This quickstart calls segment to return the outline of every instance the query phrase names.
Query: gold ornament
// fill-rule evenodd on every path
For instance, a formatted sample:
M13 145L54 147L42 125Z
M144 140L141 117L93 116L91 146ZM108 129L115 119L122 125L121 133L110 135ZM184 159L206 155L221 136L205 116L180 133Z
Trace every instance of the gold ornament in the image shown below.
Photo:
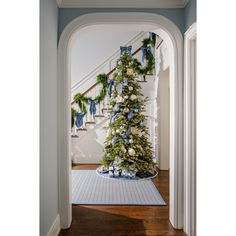
M137 133L139 132L137 127L131 127L131 133L135 135L135 134L139 134Z

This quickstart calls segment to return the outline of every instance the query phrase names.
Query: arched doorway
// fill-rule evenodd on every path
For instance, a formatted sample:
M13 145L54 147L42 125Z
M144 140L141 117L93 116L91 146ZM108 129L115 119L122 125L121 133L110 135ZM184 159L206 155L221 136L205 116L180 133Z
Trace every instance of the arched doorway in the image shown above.
M145 13L95 13L81 16L72 21L64 30L59 41L58 54L58 147L59 169L59 211L61 219L61 228L67 228L70 226L72 214L71 213L71 198L70 175L71 171L70 152L70 104L71 100L70 95L70 63L69 59L71 42L75 33L83 32L92 27L103 27L108 30L116 27L117 30L125 28L128 30L136 30L140 31L144 30L157 33L166 42L169 53L170 61L170 196L169 217L170 221L175 228L183 229L183 92L183 73L182 69L183 65L183 39L181 33L175 24L166 18L157 14Z

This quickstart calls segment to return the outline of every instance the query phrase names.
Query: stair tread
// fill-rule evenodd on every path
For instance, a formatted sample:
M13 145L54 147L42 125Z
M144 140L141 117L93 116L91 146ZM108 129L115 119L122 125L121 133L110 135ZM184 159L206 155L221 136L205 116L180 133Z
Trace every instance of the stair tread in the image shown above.
M96 124L96 122L94 121L89 121L85 122L85 124Z
M81 128L77 129L77 131L87 131L87 129L85 128Z
M138 80L137 82L142 83L144 82L145 83L149 82L147 81Z
M95 117L104 117L104 115L95 115Z

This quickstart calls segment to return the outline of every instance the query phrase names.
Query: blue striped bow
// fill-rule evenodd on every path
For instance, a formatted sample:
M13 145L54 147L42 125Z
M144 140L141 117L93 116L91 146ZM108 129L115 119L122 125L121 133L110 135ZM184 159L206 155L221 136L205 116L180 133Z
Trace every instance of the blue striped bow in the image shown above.
M111 96L112 90L112 88L115 82L115 79L111 79L110 81L109 79L108 88L108 92L109 96Z
M95 115L96 113L96 105L100 102L96 99L89 99L88 102L90 106L89 110L91 115Z
M149 37L152 41L154 39L155 35L155 33L151 32L149 32Z
M110 118L110 123L113 124L115 119L116 119L116 118L121 116L121 114L119 113L112 112Z
M142 62L144 62L144 60L147 54L150 53L151 53L151 49L150 46L146 46L148 47L143 47L141 48L142 52Z
M121 55L125 53L129 54L131 57L132 46L120 46L120 53Z
M83 126L83 119L85 115L85 113L83 112L78 112L74 115L76 116L76 120L75 123L78 128L81 128L79 127Z

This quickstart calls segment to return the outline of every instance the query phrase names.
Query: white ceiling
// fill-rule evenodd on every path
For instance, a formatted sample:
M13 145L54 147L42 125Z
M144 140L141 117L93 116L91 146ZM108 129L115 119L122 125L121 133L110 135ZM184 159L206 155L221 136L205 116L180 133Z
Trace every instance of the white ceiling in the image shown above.
M56 0L60 8L181 8L185 7L185 6L189 0Z

